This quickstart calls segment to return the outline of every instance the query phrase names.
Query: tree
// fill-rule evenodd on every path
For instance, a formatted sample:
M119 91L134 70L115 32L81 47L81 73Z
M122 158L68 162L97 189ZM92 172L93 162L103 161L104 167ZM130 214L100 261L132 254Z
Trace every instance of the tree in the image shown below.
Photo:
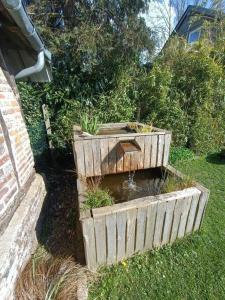
M37 86L42 102L49 104L51 111L51 117L52 127L56 142L69 142L72 124L79 123L82 112L94 113L99 116L99 121L116 121L129 120L135 118L137 106L135 100L135 83L142 69L140 58L143 51L147 51L149 56L153 55L155 42L151 29L147 27L144 19L139 15L148 8L148 1L137 0L105 1L107 0L81 1L68 0L64 1L57 0L53 1L41 0L39 6L31 9L32 15L53 55L53 82L41 87Z
M147 12L144 15L145 18L148 25L154 32L156 36L157 50L157 52L159 52L166 41L168 39L174 28L176 14L173 6L171 0L164 0L160 1L158 0L154 0L150 2Z

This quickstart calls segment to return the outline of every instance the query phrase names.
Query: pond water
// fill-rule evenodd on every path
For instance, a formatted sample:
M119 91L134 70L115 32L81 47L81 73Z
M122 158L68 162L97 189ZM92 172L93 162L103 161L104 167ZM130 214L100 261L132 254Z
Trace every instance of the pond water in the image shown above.
M115 203L119 203L124 202L131 200L148 196L153 196L161 193L161 190L165 182L167 176L164 171L159 168L150 169L140 170L134 172L128 173L130 172L115 174L105 175L102 179L100 184L100 188L109 190L111 195L114 199Z
M119 128L111 127L113 128L101 128L98 133L97 135L111 135L122 134L135 133L136 131L131 129L127 127Z

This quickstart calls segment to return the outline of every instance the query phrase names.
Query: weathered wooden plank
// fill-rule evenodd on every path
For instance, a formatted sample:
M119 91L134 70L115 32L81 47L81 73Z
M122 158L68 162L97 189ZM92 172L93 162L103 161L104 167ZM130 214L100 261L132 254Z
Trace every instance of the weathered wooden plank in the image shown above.
M93 139L92 141L92 145L93 161L94 175L97 176L101 176L101 155L100 144L100 140L96 139Z
M126 211L122 212L117 213L117 262L118 262L125 258L126 250L126 227L127 215Z
M116 214L111 214L106 216L106 224L107 242L107 264L111 264L116 263L116 244L117 246L116 237Z
M131 154L129 153L124 153L123 160L123 171L125 172L129 172L131 169Z
M100 141L101 157L101 171L102 175L108 174L109 173L108 156L109 155L108 148L108 139L101 139Z
M195 218L197 210L198 203L200 195L198 194L194 195L193 194L191 204L188 216L186 228L186 233L188 234L192 232Z
M116 161L117 159L116 165L117 169L117 173L123 172L124 170L124 153L121 147L119 145L118 147L119 137L117 140L117 144L116 149L117 157Z
M155 178L154 180L154 184L153 184L156 194L160 194L160 178Z
M83 141L75 141L74 144L74 148L76 155L75 154L76 162L75 160L76 166L76 170L78 177L81 176L86 176L85 167L84 152L83 145ZM79 152L79 156L78 154Z
M86 174L87 177L92 176L94 176L93 159L92 146L92 142L91 140L83 141L84 155L85 166Z
M145 144L144 159L144 166L145 170L146 168L150 168L151 166L151 145L152 141L151 140L151 136L145 136L144 139Z
M153 247L154 234L155 228L155 224L157 212L157 209L158 203L151 203L148 207L147 213L146 228L145 244L144 249L147 250L151 250Z
M166 211L167 203L165 202L159 202L158 204L156 220L155 227L154 238L153 243L154 247L158 248L161 246L164 223L164 220Z
M86 178L84 177L78 177L76 183L77 181L77 186L78 198L79 202L84 202L86 199L85 195L87 190Z
M165 140L164 142L165 136L166 135L159 135L158 138L158 144L157 159L157 166L162 166L163 164L163 160L164 146Z
M95 240L94 223L92 218L86 218L88 219L83 219L81 222L82 226L83 238L84 242L85 252L86 263L89 269L91 270L95 270L97 267L96 253Z
M200 196L199 202L198 204L196 218L194 224L194 231L198 230L200 228L202 220L207 203L209 195L207 192L202 192Z
M175 205L174 214L172 228L171 232L170 243L172 243L176 240L178 233L179 226L181 217L181 213L183 204L183 199L185 198L180 198L179 200L178 198Z
M127 227L126 244L126 256L128 257L134 254L135 241L136 221L137 213L137 209L135 208L133 209L129 209L127 212Z
M115 138L109 138L108 142L108 146L109 152L108 157L109 173L116 173L116 167L117 155L116 151L117 139Z
M151 146L151 166L152 168L156 167L157 163L157 153L158 149L157 151L158 143L158 137L157 135L153 135L151 141L152 141Z
M101 216L103 217L95 218L94 219L94 223L96 242L95 240L96 244L97 260L98 265L102 265L106 263L106 231L105 216Z
M84 203L79 203L79 220L82 221L82 219L89 218L91 217L91 211L90 209L86 209L84 206Z
M193 187L192 188L188 188L183 190L169 193L165 194L162 194L154 196L149 196L132 200L131 200L127 202L115 204L112 206L108 207L104 207L92 209L92 213L94 217L97 217L103 215L109 214L115 212L126 211L127 209L136 208L144 206L147 206L153 203L155 203L159 201L171 201L175 199L180 199L184 198L188 196L192 196L197 193L199 192L197 188Z
M174 210L176 201L176 199L167 202L166 207L166 214L165 218L164 227L162 238L162 242L161 245L165 245L165 244L169 243L170 237L172 226Z
M171 142L171 135L170 133L166 133L165 136L165 144L164 149L163 162L163 166L167 166L169 161L170 146Z
M143 251L144 247L145 238L146 222L147 211L147 207L140 207L137 212L137 218L136 237L135 252L142 251Z
M185 234L186 226L187 222L188 214L190 208L192 197L187 197L183 199L183 203L182 208L180 222L178 230L178 238L182 238Z
M132 152L134 153L130 153L130 170L133 171L138 169L138 152Z
M145 133L131 133L119 134L119 138L134 138L134 137L150 135L152 136L159 135L164 135L166 131L164 130L162 131L156 131ZM94 136L97 139L105 139L110 137L111 138L118 138L118 134L111 134L109 135L98 135ZM93 138L93 136L83 136L82 137L83 140L88 140Z
M137 156L138 162L137 160L138 165L138 169L143 169L144 165L144 161L145 145L145 136L140 136L135 138L136 142L137 142L141 149L142 150L137 152Z

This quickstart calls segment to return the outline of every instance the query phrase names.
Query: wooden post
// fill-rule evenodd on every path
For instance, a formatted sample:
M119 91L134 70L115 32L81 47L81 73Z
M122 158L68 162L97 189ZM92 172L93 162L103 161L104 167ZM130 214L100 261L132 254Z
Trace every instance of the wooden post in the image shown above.
M45 127L47 135L48 144L49 148L50 156L52 160L53 165L55 164L55 160L54 158L53 151L54 147L52 142L49 137L52 134L50 121L48 108L49 107L45 104L42 105L42 110L44 119Z

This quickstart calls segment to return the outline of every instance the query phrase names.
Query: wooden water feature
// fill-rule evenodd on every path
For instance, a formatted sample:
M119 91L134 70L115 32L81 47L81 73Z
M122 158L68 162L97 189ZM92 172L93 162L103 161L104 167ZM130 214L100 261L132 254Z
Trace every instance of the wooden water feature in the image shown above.
M129 129L129 123L114 123L112 124L104 124L100 125L99 134L94 136L82 134L81 136L74 134L74 150L76 166L78 175L86 177L95 176L100 176L108 174L113 174L121 172L132 171L139 169L153 168L168 165L169 151L171 139L171 132L153 127L151 132L138 133L133 130ZM144 124L137 123L140 127L144 127ZM133 149L131 152L131 146Z
M86 262L89 269L96 270L100 265L117 263L137 253L161 247L168 243L173 243L177 238L181 238L200 228L208 199L209 191L197 183L192 186L168 193L161 193L163 185L166 179L164 174L178 178L183 178L184 176L168 164L171 135L170 131L154 128L149 132L137 132L132 128L146 126L137 122L135 126L129 127L129 123L100 124L99 135L89 135L85 133L74 134L74 153L78 177L77 178L78 199L80 210L80 220L82 228L85 251ZM115 203L111 206L89 209L84 209L85 197L87 190L87 181L95 178L102 178L102 185L110 189L115 199ZM129 194L129 190L123 188L123 184L132 173L138 189Z

